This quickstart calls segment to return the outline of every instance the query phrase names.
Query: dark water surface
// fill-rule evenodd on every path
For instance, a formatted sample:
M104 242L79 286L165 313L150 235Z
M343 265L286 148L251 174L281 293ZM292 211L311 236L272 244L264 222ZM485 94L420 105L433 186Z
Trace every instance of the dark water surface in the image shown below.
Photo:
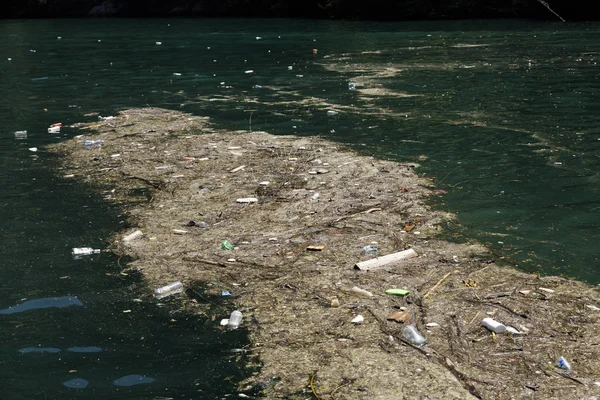
M167 299L163 307L147 298L148 289L134 276L123 276L117 258L106 253L72 259L72 247L106 248L106 237L125 226L118 209L61 175L56 157L44 151L43 146L80 133L67 127L59 134L47 134L47 127L53 122L71 123L94 120L82 114L97 112L106 117L126 107L153 106L177 109L211 117L221 127L260 130L278 134L323 135L363 149L366 153L421 164L420 170L448 192L434 203L459 214L459 233L482 241L526 270L565 274L595 283L600 282L600 101L599 97L600 24L562 24L507 21L418 23L366 23L284 20L120 20L0 21L0 295L0 380L4 399L95 398L99 399L220 398L233 391L233 384L248 374L238 354L227 351L245 346L244 332L224 332L213 322L177 311L178 299ZM411 95L367 98L348 88L348 82L359 81L367 69L395 71L377 80L378 88ZM312 97L328 103L326 107L303 101ZM27 138L15 138L14 131L28 130ZM341 111L333 118L326 116L328 107ZM367 113L374 108L387 109L390 113Z

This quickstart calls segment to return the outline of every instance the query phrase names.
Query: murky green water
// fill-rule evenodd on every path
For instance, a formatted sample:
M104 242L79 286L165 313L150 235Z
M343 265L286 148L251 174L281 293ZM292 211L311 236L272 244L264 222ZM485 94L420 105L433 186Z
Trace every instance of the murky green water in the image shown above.
M382 157L419 162L422 171L447 192L433 202L458 214L461 225L449 227L464 236L476 238L526 270L565 274L596 283L600 280L598 257L600 250L600 101L597 96L600 24L531 24L515 21L408 23L396 24L274 20L123 20L0 21L0 162L0 275L1 309L32 300L76 295L84 306L41 308L0 316L3 395L10 399L53 398L76 396L91 398L220 398L233 391L233 383L249 373L240 366L247 360L228 350L245 346L244 332L224 332L213 322L177 311L177 298L160 306L147 298L148 291L135 276L121 276L117 258L106 253L75 260L69 253L74 246L106 247L105 238L124 225L118 208L104 203L98 196L62 177L55 157L43 151L43 145L79 134L65 127L58 136L45 132L50 123L89 121L83 114L97 112L106 117L123 108L144 105L172 108L213 117L216 123L226 128L264 130L278 134L323 135ZM115 380L135 373L150 379L133 386L116 386ZM87 388L69 388L62 384L78 377L89 382ZM79 352L68 348L92 346L101 352ZM13 131L28 130L27 138L16 139ZM357 90L349 90L348 82L357 82ZM337 110L337 116L327 116L327 110Z

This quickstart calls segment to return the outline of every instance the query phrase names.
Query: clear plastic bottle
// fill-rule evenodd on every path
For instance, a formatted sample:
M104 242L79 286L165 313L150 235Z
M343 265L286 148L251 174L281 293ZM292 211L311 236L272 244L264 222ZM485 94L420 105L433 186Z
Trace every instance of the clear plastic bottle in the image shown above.
M426 340L420 333L414 325L407 325L402 331L404 338L412 343L417 346L421 346L426 343Z
M183 285L182 283L178 281L162 287L155 289L153 293L153 297L155 297L159 299L170 295L183 292Z
M99 249L95 249L88 247L82 247L80 248L73 248L72 250L72 254L75 255L87 255L100 253L102 251Z
M237 329L241 323L242 319L243 316L241 312L237 310L236 310L231 313L229 320L228 327L231 329Z

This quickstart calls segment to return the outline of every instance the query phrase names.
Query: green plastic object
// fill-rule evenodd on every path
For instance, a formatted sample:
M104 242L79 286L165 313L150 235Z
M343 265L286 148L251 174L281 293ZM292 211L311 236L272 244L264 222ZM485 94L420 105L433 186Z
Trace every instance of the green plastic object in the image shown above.
M391 295L401 296L405 296L409 294L410 293L408 290L402 289L389 289L384 293Z
M226 240L221 243L221 248L225 250L233 250L233 247L231 243L227 240Z

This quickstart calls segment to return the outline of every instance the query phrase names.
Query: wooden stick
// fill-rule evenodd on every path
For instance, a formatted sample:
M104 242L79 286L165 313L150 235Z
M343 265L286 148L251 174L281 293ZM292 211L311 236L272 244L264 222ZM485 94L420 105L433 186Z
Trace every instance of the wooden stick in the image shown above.
M409 249L403 251L376 258L355 264L354 268L360 270L371 270L381 268L395 262L416 257L419 256L414 249Z
M449 272L438 281L423 297L424 299L428 297L450 274L451 276L452 272Z
M333 221L332 222L332 223L336 223L344 219L351 218L355 216L363 214L367 214L376 211L382 211L382 208L376 207L375 208L371 208L367 210L344 216L340 217Z

